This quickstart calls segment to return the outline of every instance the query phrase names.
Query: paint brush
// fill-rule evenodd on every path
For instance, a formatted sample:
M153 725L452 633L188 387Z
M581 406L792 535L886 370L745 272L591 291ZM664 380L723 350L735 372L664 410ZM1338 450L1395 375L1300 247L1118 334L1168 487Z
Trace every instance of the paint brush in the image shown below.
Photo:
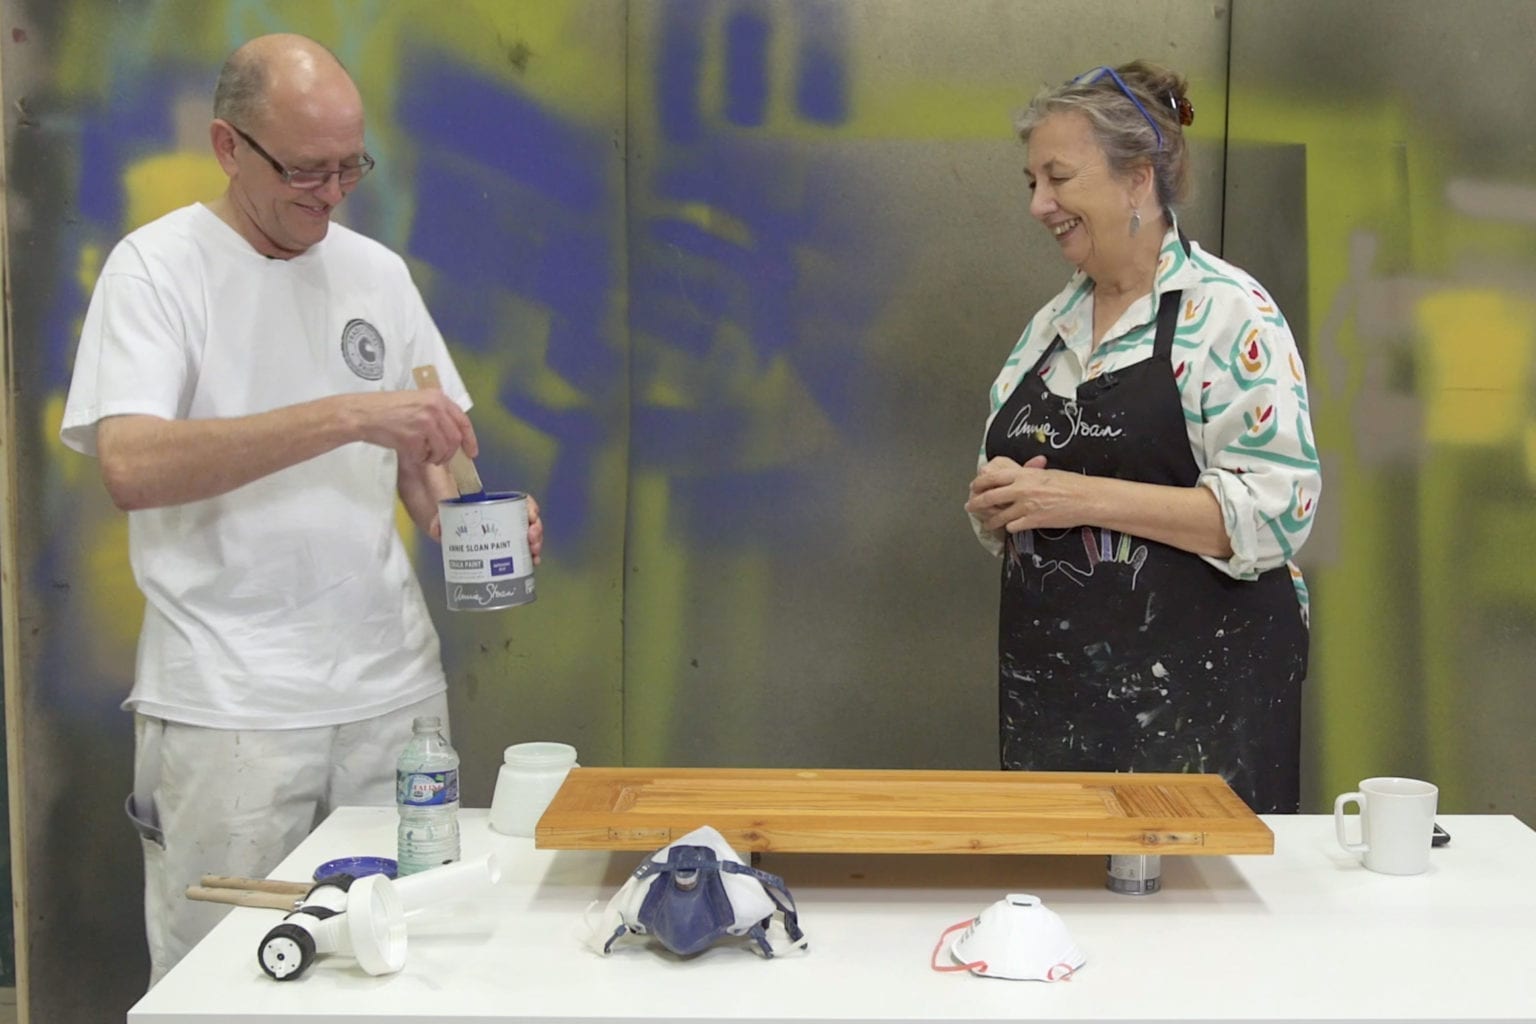
M460 448L452 456L448 464L448 468L461 497L472 499L484 498L485 492L483 484L471 458ZM413 378L419 388L433 388L440 389L440 382L435 366L428 364L413 368Z

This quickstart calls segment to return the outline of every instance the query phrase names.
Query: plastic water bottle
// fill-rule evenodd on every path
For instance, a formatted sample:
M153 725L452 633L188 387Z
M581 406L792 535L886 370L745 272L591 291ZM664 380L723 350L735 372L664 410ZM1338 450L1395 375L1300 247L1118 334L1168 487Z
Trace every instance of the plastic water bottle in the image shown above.
M413 720L413 736L397 761L397 805L399 816L397 839L398 875L404 876L458 860L460 855L460 836L457 814L459 803L459 757L441 732L441 720L436 716L423 716Z

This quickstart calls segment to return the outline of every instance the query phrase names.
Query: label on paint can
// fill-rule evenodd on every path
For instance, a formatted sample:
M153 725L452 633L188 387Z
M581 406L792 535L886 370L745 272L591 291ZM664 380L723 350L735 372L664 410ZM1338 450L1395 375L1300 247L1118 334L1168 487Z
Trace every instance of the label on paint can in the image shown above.
M517 492L489 492L484 495L439 501L443 562L448 608L455 611L495 610L529 603L536 599L532 560L527 541L528 525L527 495Z

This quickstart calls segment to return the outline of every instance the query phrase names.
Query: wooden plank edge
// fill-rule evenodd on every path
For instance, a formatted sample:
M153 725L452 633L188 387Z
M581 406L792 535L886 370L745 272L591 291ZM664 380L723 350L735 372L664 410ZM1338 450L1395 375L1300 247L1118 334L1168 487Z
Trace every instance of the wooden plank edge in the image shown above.
M717 830L737 852L825 853L1040 854L1106 855L1111 854L1151 854L1170 856L1268 855L1274 852L1272 832L1214 836L1204 833L1149 833L1134 828L1115 833L1038 832L1028 836L975 834L947 835L844 832L834 836L819 832L805 833L765 827L735 827L716 825ZM553 826L536 827L534 847L540 849L653 851L685 836L693 828L684 826L640 828Z

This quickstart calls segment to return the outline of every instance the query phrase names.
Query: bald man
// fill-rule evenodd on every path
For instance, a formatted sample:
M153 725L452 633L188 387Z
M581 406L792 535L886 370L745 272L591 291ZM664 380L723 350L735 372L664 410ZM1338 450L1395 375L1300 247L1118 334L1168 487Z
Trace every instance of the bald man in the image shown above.
M82 332L61 432L66 445L97 458L108 493L129 516L130 562L146 601L133 688L124 705L135 714L135 781L126 807L141 835L146 867L146 919L153 985L224 913L220 907L185 900L184 890L204 873L264 877L337 805L394 803L394 763L418 715L448 716L439 642L393 521L397 496L420 529L438 538L437 501L457 494L443 464L459 449L477 453L467 393L402 259L381 245L332 222L333 211L375 166L365 147L363 106L357 87L329 50L300 35L271 35L249 41L228 58L217 81L210 143L229 184L217 201L187 206L132 232L113 249L96 284ZM415 390L412 367L435 365L443 390ZM543 536L533 503L529 543L537 558Z

